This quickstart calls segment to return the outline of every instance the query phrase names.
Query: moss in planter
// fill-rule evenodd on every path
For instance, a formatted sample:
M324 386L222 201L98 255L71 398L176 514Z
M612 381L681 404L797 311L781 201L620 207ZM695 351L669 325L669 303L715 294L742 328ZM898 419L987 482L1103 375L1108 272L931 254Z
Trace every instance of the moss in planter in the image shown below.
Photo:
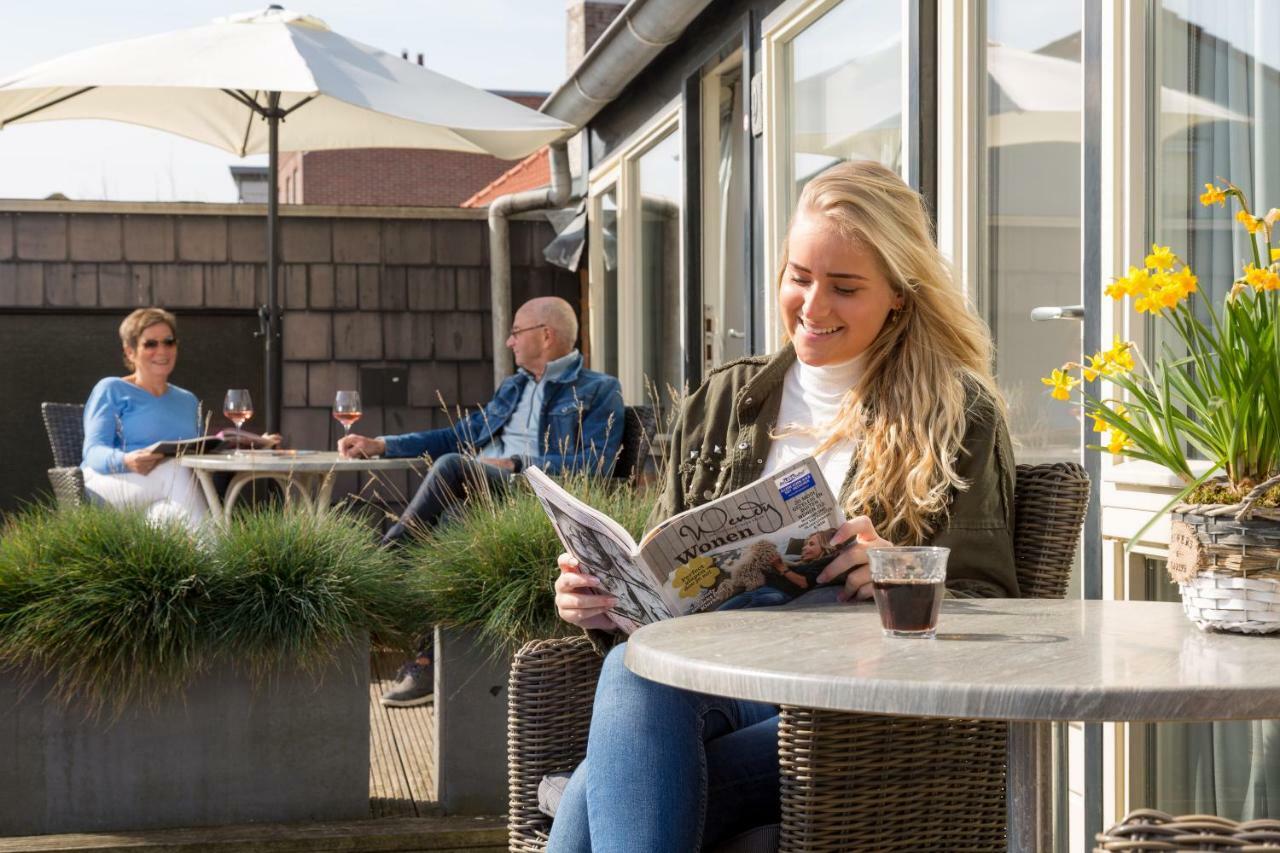
M150 525L139 513L89 506L70 511L34 509L11 518L0 530L0 666L51 677L61 698L80 702L91 712L110 707L118 712L134 701L148 702L180 690L215 661L228 661L259 676L275 666L321 667L339 644L366 631L404 639L420 626L424 602L413 575L405 572L395 557L379 548L372 530L339 513L316 518L275 510L243 514L228 531L214 530L198 542L181 528Z
M1231 484L1221 481L1214 480L1203 484L1192 491L1188 496L1187 501L1193 504L1236 504L1242 500L1248 489L1236 489ZM1262 507L1280 507L1280 483L1264 492L1255 505Z
M552 586L557 575L556 557L564 550L541 505L523 481L503 495L478 494L457 510L450 522L420 536L403 551L404 558L426 589L429 623L477 629L496 654L506 654L532 639L565 635L579 630L559 619L555 610ZM561 483L572 494L612 517L638 539L658 493L633 484L572 474Z

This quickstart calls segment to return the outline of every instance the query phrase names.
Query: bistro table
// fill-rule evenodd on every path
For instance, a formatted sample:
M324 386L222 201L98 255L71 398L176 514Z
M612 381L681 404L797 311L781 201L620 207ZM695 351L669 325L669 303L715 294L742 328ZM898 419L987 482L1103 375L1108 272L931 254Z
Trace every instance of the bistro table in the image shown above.
M862 713L1010 720L1008 769L1009 849L1018 852L1051 849L1046 723L1053 721L1202 721L1280 717L1280 637L1202 632L1175 603L1023 599L944 600L936 640L884 638L874 605L827 604L708 613L646 625L629 639L624 663L634 672L651 680L696 691L776 704Z
M328 511L336 476L344 472L424 469L427 463L421 458L345 458L333 451L279 450L242 450L226 453L178 456L178 463L194 470L203 490L211 512L224 522L229 520L235 503L246 486L257 480L273 480L279 484L287 502L296 497L309 512L322 513ZM220 472L231 472L232 476L223 500L219 498L212 476Z

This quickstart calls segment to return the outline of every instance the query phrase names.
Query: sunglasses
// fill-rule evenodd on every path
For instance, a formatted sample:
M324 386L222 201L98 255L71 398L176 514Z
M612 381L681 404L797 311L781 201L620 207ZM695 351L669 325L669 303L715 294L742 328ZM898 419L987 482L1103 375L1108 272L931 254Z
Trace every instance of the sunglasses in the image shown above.
M170 336L162 339L147 339L140 341L141 348L147 350L153 350L162 345L168 348L173 348L177 346L178 340L174 337Z

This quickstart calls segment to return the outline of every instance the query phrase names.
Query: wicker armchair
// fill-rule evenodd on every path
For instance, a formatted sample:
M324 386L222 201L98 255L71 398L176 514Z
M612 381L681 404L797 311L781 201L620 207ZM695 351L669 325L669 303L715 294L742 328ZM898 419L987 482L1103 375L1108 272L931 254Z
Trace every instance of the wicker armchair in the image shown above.
M49 479L59 506L66 507L78 506L84 502L84 477L80 467L84 442L83 413L83 404L43 402L41 406L42 417L48 434L55 467L48 469Z
M1280 820L1256 820L1239 823L1214 816L1202 815L1173 816L1160 811L1145 809L1132 812L1120 823L1097 835L1095 852L1120 851L1127 853L1153 853L1157 851L1233 851L1237 853L1260 853L1271 850L1280 850Z
M780 850L790 851L1002 851L1006 850L1005 759L1007 724L1002 722L861 715L782 706L779 739L782 809ZM530 642L514 656L509 685L508 745L509 765L509 850L521 853L542 853L551 821L538 810L538 787L544 775L573 769L585 754L587 730L601 661L585 637ZM1089 481L1083 469L1074 463L1017 466L1014 544L1020 588L1026 597L1062 598L1065 594L1088 499Z

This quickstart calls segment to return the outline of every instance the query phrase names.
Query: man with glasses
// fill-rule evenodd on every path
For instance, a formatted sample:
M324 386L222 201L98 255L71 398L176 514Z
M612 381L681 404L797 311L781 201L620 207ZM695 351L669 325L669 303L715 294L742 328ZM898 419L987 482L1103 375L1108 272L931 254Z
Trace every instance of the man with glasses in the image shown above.
M344 456L430 457L433 466L399 520L385 533L384 543L398 542L410 531L430 529L473 492L504 490L513 476L530 464L552 474L579 471L609 475L620 448L623 428L623 405L620 383L615 377L585 369L577 348L578 321L570 304L559 297L538 297L523 304L517 311L505 345L512 350L518 372L503 382L487 405L448 427L400 435L371 438L353 434L340 439L337 450ZM431 658L425 651L402 670L401 678L382 698L383 705L408 706L431 701Z

